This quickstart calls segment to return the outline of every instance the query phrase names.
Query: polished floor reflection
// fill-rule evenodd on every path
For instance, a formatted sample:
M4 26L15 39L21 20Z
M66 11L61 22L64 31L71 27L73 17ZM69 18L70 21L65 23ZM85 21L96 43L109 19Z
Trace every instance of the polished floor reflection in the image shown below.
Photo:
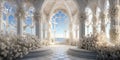
M46 48L51 48L51 49L53 53L49 55L43 56L31 57L33 58L30 57L21 59L24 60L92 60L94 59L81 58L68 55L67 52L69 48L74 48L74 46L60 45L53 45Z

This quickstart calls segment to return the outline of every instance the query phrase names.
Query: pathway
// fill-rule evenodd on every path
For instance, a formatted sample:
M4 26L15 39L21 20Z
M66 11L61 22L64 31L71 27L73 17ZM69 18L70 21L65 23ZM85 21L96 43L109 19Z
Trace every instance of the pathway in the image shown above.
M71 56L66 53L69 48L72 48L72 46L62 45L53 45L48 47L49 49L50 47L53 53L49 55L45 56L39 56L30 58L32 57L30 57L24 58L20 60L93 60L91 59L83 58L75 57ZM28 55L29 55L29 54L28 53Z

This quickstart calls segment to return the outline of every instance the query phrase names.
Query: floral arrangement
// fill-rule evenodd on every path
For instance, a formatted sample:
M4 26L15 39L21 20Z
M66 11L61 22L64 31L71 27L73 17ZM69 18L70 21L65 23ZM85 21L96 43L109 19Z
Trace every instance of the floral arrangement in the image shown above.
M1 32L0 37L0 59L3 60L13 60L19 58L21 58L29 53L31 50L36 49L41 47L40 39L39 41L37 38L37 37L30 35L21 36L6 34L2 34Z
M118 5L114 5L116 6L111 7L109 11L112 19L113 19L120 16L119 12L120 14L120 6Z
M42 46L46 46L50 45L50 40L49 40L45 39L47 40L42 40L41 42Z
M119 26L115 25L114 27L110 29L110 32L111 42L115 44L120 45L119 43L120 41L119 42L120 38L120 30Z
M90 37L82 37L80 40L79 46L77 47L84 49L91 50L95 50L95 48L96 50L95 45L97 41L95 38L96 38L96 36L92 36Z
M97 58L99 60L111 60L109 59L115 60L120 58L120 45L116 44L113 43L107 40L105 33L103 33L99 34L93 35L89 37L84 37L80 40L79 47L80 48L89 50L94 51L98 53Z

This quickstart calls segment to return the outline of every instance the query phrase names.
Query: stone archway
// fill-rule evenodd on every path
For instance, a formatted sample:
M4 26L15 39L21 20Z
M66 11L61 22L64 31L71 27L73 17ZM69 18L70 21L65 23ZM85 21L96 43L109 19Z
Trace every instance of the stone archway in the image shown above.
M71 40L73 40L73 35L72 30L73 32L73 27L72 26L77 24L75 23L79 21L76 21L80 19L76 19L79 17L76 15L79 15L79 11L78 6L75 0L53 0L51 1L47 0L45 1L44 2L41 8L41 12L42 18L40 19L45 19L44 22L48 22L45 24L49 25L48 28L48 38L50 41L51 37L51 29L50 31L51 23L49 21L51 18L53 14L54 14L59 10L61 10L67 14L70 18L70 22L69 27L70 25L69 30L70 31L69 34L70 35L69 38Z
M67 38L68 40L68 36L69 29L68 31L69 25L70 20L68 15L64 12L62 10L58 10L55 14L51 16L51 20L50 21L52 25L52 28L51 29L53 34L52 35L52 40L53 40L57 43L62 43L66 41ZM64 34L68 34L67 35L66 35ZM66 29L66 32L65 31Z

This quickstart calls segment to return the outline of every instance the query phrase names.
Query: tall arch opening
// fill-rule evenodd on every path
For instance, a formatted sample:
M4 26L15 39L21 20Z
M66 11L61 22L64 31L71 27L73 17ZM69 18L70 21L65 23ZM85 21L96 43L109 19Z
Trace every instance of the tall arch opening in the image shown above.
M58 1L60 0L54 0L52 1L46 0L43 4L41 8L42 18L40 18L44 20L43 22L47 24L48 26L48 39L46 40L51 40L53 42L58 40L60 42L65 42L66 44L66 41L70 43L68 44L72 44L72 41L74 41L78 40L78 26L79 20L78 22L79 18L78 20L79 16L78 17L79 13L79 9L77 4L76 1L72 0L68 1L69 0L64 0ZM77 34L77 38L76 36Z
M68 15L64 12L62 10L58 10L55 14L54 13L51 19L52 27L52 39L56 41L57 42L62 42L60 43L64 42L66 42L64 41L68 38L69 24L69 20L70 20Z

